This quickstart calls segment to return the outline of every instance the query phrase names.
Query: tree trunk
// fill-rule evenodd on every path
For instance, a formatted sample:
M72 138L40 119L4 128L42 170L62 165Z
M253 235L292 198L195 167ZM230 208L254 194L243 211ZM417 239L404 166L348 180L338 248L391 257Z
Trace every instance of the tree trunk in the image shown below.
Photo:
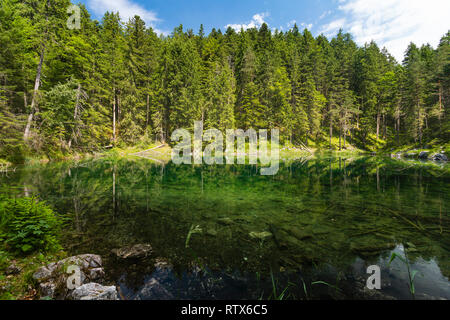
M146 127L148 127L149 121L149 98L150 100L149 94L147 94L146 107Z
M81 84L78 84L76 99L76 101L74 109L74 114L73 118L74 120L74 124L72 132L72 136L68 144L70 150L72 142L73 141L75 141L75 143L77 142L78 130L78 125L77 127L78 122L79 108L79 102L81 91Z
M24 140L28 139L30 135L31 124L32 124L34 114L37 110L37 94L39 89L42 67L44 59L45 51L46 48L45 43L48 31L48 11L46 14L46 28L44 32L44 37L42 43L42 47L41 49L39 63L37 69L34 88L32 100L30 113L28 117L26 126L24 134ZM50 2L49 0L47 2L47 9L49 8Z
M377 114L377 118L376 131L376 138L378 141L379 137L380 121L380 114L378 110Z
M329 145L331 151L332 148L332 118L330 114L329 134Z
M346 120L344 120L344 124L343 139L343 146L345 150L346 147L346 135L347 127Z
M422 147L422 131L421 122L420 117L421 119L420 104L418 100L417 104L418 112L418 128L419 142L419 146Z
M120 90L118 90L117 99L117 125L119 128L119 132L120 130L120 117L121 113L120 108Z
M24 107L26 111L28 104L27 100L27 96L25 86L24 89L24 95L23 93L24 101Z
M113 144L115 147L116 143L116 101L115 92L115 88L113 88Z
M398 116L397 119L397 145L401 144L399 142L400 124L400 116Z
M442 134L441 118L442 112L442 86L439 80L439 113L438 117L439 125L439 136L443 135Z
M38 90L39 90L41 74L44 57L45 51L45 45L43 45L40 55L40 58L37 70L35 81L34 90L31 104L31 108L30 113L28 117L26 126L24 134L24 140L26 140L29 138L31 126L33 119L34 114L37 109L36 104Z

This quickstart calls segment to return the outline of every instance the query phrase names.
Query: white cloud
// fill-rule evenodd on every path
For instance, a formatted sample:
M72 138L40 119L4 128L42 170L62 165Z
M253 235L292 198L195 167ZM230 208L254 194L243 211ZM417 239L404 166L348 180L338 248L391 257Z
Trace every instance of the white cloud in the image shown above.
M343 28L346 23L346 19L345 18L341 18L341 19L334 20L327 24L323 26L319 33L321 33L325 34L327 36L332 36L341 28Z
M372 40L376 41L381 47L385 46L394 57L401 63L404 52L411 41L419 45L429 43L434 46L438 44L440 39L450 28L449 16L450 8L450 1L446 0L374 0L342 0L338 9L346 17L339 17L323 26L320 32L328 36L333 35L341 28L351 33L354 37L356 42L361 45Z
M323 12L321 16L319 17L319 21L320 20L327 16L331 14L333 12L330 10Z
M296 23L298 25L299 29L306 28L310 30L313 26L313 24L311 23L308 24L308 23L303 22L299 24L296 20L292 20L286 24L288 29L292 29Z
M255 27L259 28L263 23L267 23L264 19L270 15L267 13L258 13L253 16L251 21L247 23L241 24L229 24L224 27L226 28L230 27L233 29L237 31L241 31L241 28L245 30L250 29Z
M290 21L286 24L288 28L288 29L292 28L297 22L295 19Z
M151 26L157 34L167 34L167 32L155 28L156 24L161 21L157 16L155 12L146 9L140 5L135 3L130 0L88 0L88 5L91 10L96 14L100 16L104 14L106 11L113 12L119 12L121 19L125 22L136 15L140 16L145 22L147 26Z
M302 23L299 25L303 28L308 28L306 29L311 30L313 26L313 25L312 23L306 24L308 23Z

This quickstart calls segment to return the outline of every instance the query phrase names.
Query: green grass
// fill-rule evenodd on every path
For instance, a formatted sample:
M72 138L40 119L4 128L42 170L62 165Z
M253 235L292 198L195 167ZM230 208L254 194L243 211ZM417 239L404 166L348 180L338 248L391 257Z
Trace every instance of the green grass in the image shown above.
M37 293L35 289L36 284L32 276L35 271L42 266L47 265L48 263L56 261L66 257L66 252L61 251L51 254L45 254L38 252L25 257L14 255L5 251L0 251L0 300L12 300L35 299ZM11 275L6 275L6 271L8 266L13 263L21 270L19 274Z

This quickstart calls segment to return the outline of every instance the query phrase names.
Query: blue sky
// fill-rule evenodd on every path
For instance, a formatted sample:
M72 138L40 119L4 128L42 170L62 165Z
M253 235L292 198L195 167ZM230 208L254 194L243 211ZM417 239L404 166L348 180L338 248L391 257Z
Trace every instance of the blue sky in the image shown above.
M213 28L225 30L228 25L236 29L259 26L265 21L271 29L288 30L296 23L302 29L306 26L315 35L322 33L331 38L341 28L353 34L355 40L360 46L373 39L381 46L385 46L400 61L409 42L413 41L420 45L428 42L434 46L438 44L440 37L450 29L450 0L302 0L226 0L222 1L210 0L81 0L96 19L100 20L105 11L119 11L123 20L126 21L135 14L139 15L159 33L168 34L181 23L186 29L191 28L197 32L202 22L207 33Z

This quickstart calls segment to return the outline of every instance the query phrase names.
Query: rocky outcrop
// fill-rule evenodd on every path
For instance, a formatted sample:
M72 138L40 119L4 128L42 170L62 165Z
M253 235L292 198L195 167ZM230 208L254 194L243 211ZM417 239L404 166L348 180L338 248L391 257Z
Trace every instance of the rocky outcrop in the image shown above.
M72 295L71 293L71 298L75 300L118 300L117 290L115 286L104 286L97 283L88 283L80 286L73 290Z
M102 282L105 274L102 264L102 260L99 255L91 254L83 254L81 255L73 256L47 265L38 269L33 275L33 278L39 283L39 292L42 297L47 297L57 299L69 299L73 290L69 288L68 283L69 277L73 277L73 271L68 273L68 266L78 266L80 271L80 285L87 284L93 282Z
M439 153L430 154L430 151L422 151L418 153L416 149L412 150L410 150L403 152L397 152L396 154L392 154L391 156L399 159L403 157L408 158L415 158L423 160L442 161L448 161L448 157L444 154L444 151L438 152Z
M448 158L445 154L441 153L438 153L431 155L430 159L436 161L448 161Z
M136 244L136 245L124 247L119 249L113 249L112 252L115 256L121 259L141 259L149 257L153 251L151 245L147 244Z

